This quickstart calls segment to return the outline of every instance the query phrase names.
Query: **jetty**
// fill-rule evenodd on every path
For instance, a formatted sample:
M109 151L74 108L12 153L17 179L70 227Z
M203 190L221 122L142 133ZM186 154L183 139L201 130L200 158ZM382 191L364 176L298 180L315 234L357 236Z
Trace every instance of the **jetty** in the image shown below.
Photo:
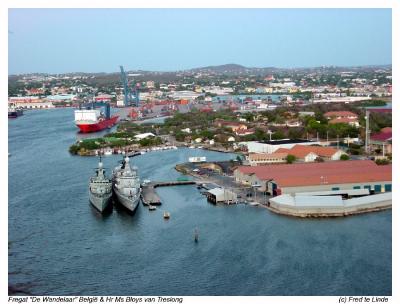
M155 188L160 187L173 186L186 185L190 185L197 184L197 182L196 181L186 180L178 180L176 181L152 182L142 185L142 201L143 205L147 206L154 205L161 205L161 200L157 193L156 194Z

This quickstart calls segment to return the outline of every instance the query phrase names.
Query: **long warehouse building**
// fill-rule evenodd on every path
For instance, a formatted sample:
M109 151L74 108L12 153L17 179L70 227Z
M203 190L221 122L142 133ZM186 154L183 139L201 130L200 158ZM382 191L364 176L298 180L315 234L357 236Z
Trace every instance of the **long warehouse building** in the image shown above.
M378 165L374 162L370 160L350 160L348 161L339 161L316 163L283 164L277 165L255 166L239 166L234 172L235 181L239 183L256 187L260 191L264 191L273 195L301 193L302 192L343 190L356 189L369 189L371 193L392 192L392 165Z

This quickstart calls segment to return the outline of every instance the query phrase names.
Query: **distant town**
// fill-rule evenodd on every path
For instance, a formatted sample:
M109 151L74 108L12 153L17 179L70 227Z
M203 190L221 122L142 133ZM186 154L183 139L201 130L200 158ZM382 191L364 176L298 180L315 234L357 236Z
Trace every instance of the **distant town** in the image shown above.
M202 157L192 157L187 164L176 164L176 170L201 180L213 181L223 192L207 192L210 201L239 202L239 197L248 196L249 192L240 192L249 187L256 187L260 198L253 203L267 204L272 211L302 216L334 216L390 208L392 145L392 127L391 105L392 83L390 66L346 68L326 67L307 69L249 69L235 64L171 73L133 71L125 72L121 65L119 73L111 74L22 75L9 77L9 106L22 110L49 109L60 107L71 107L81 109L75 112L75 122L82 132L95 132L117 124L117 128L102 135L78 140L68 148L72 155L89 156L119 154L134 156L150 152L188 147L235 153L238 158L227 163L209 163ZM294 194L310 192L314 196L340 194L349 198L381 193L385 197L371 196L373 201L357 202L345 209L342 202L325 202L323 211L296 207L290 209L287 205L298 206ZM104 112L92 110L97 106L106 107ZM231 191L227 200L227 189L236 187L239 191ZM224 176L231 177L227 185ZM266 194L271 197L267 203ZM343 209L335 209L336 205Z
M248 68L233 64L201 68L177 72L160 72L130 71L125 73L126 85L138 92L137 106L127 108L123 83L120 72L111 74L93 74L81 73L57 75L34 74L9 76L9 103L24 109L47 109L59 107L78 107L93 102L107 103L114 107L126 108L122 117L123 122L115 135L119 140L112 141L112 136L108 136L108 146L121 148L142 131L163 137L154 141L139 138L143 147L165 141L171 134L176 142L213 146L223 150L239 150L244 148L237 143L254 140L307 139L325 140L329 144L335 141L347 145L348 155L359 155L365 152L361 147L365 145L366 107L378 107L369 113L369 134L371 141L368 145L368 154L387 159L391 154L391 146L386 135L391 125L391 107L392 82L391 66L346 67L325 67L302 69ZM128 124L162 116L171 118L156 127L149 125ZM105 141L98 145L88 144L93 148L104 147ZM194 112L198 114L194 117L190 116ZM78 152L76 147L71 151Z

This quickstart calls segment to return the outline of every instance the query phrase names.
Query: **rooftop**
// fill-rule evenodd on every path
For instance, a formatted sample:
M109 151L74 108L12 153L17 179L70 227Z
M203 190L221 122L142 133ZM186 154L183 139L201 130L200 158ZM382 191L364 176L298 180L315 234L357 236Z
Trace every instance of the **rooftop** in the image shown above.
M371 135L370 138L373 141L378 141L382 142L387 141L392 139L392 129L388 127L386 128L384 128L378 133Z
M319 185L324 184L358 183L384 181L392 181L392 165L377 166L372 160L350 160L348 161L340 161L315 163L286 164L262 166L258 167L244 166L237 167L243 174L255 174L260 180L273 180L281 187Z
M341 117L354 116L358 117L358 115L352 112L348 111L329 111L331 112L327 112L323 115L326 117L331 117L335 116L339 117L339 116Z
M308 146L302 145L296 145L291 148L291 149L280 148L274 152L279 153L287 153L301 158L304 157L310 153L313 153L319 156L324 157L331 157L340 150L329 147L316 146L310 145L312 146L306 145Z
M272 159L276 158L280 159L285 158L287 157L288 153L250 153L248 159L254 161L259 160Z
M294 156L297 158L304 158L310 154L315 154L317 154L312 151L299 149L292 149L280 148L275 151L277 153L285 153L289 155L289 154ZM318 155L314 156L316 157Z
M379 131L382 133L389 133L390 132L391 133L392 132L392 128L390 127L387 127L383 128Z
M331 124L340 123L353 123L358 122L358 119L356 118L344 117L340 117L342 118L336 118L329 120L330 125Z
M314 142L312 140L298 139L280 139L280 140L262 141L259 142L262 143L272 145L290 144L303 143L310 143Z

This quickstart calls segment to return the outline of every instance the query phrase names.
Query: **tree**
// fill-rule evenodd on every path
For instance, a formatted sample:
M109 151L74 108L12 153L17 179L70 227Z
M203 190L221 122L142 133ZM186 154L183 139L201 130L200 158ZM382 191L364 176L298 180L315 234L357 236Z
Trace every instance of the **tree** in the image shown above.
M296 159L296 157L294 155L288 154L286 158L286 162L289 164L292 164Z
M253 121L255 116L253 113L245 113L244 115L243 113L243 118L247 119L245 120L248 121Z
M291 139L298 139L302 137L304 132L305 131L301 128L290 128L288 133L288 137Z
M275 140L280 139L284 139L285 137L285 135L283 131L279 130L278 130L272 134L271 138Z
M390 163L389 160L385 159L376 159L375 163L378 165L386 165Z
M347 154L343 154L340 156L340 160L344 160L342 161L349 160L350 159L348 155Z
M263 140L267 139L267 137L264 131L260 129L257 128L255 131L254 136L255 134L256 139L260 141Z

